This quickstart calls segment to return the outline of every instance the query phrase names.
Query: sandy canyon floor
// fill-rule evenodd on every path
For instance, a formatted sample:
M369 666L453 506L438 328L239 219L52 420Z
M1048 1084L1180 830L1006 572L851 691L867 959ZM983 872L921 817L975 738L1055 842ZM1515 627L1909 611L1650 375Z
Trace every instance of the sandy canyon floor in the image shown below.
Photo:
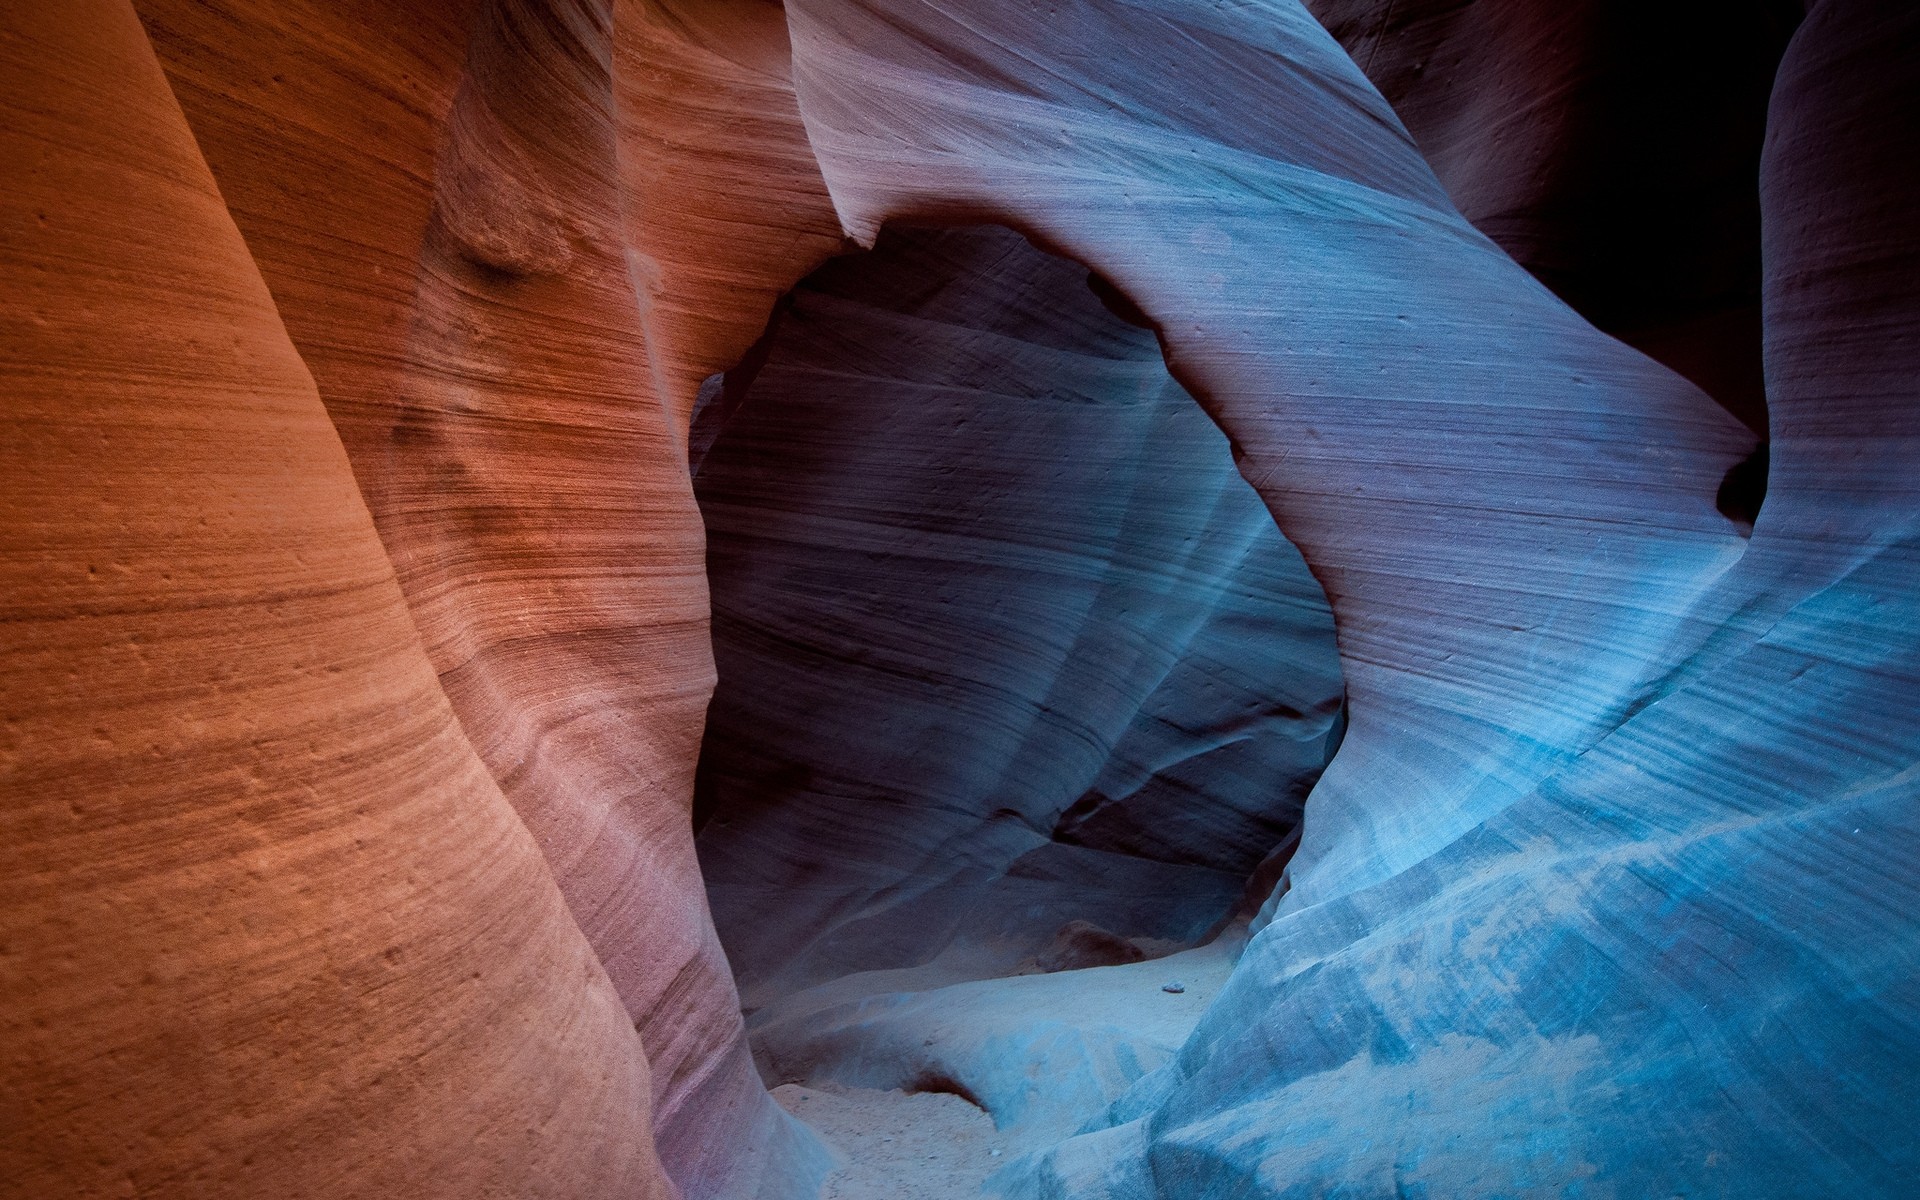
M907 1093L897 1090L832 1088L828 1090L788 1084L773 1090L778 1103L816 1130L844 1160L841 1166L826 1180L822 1200L941 1200L982 1195L986 1178L1007 1162L1007 1151L987 1113L958 1096L942 1093Z

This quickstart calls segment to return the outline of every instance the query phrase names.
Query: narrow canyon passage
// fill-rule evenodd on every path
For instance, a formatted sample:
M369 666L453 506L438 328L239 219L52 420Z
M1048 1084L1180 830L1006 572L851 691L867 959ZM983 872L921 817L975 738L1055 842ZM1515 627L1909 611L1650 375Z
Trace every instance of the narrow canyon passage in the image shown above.
M922 1200L1912 1198L1920 1161L1920 6L1909 0L1774 0L1668 7L1582 0L0 0L0 1027L0 1200Z
M692 435L696 491L707 526L718 676L696 787L697 842L716 925L737 975L755 1054L770 1084L955 1093L987 1110L1009 1149L1071 1133L1174 1051L1229 968L1237 932L1274 883L1307 796L1336 743L1343 688L1326 597L1234 464L1225 438L1167 371L1153 332L1123 298L1077 263L1042 252L1005 227L888 228L873 251L832 261L796 289L744 365L708 384Z

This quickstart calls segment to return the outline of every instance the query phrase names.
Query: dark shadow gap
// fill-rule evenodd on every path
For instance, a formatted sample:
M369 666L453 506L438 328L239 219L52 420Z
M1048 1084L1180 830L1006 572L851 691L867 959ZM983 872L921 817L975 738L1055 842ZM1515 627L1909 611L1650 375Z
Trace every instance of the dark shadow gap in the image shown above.
M862 997L927 995L968 980L1141 964L1204 942L1247 908L1250 886L1274 883L1276 850L1292 845L1307 794L1337 744L1344 697L1327 598L1235 465L1226 438L1168 372L1156 334L1139 308L1104 279L1000 226L885 229L873 250L829 262L783 299L763 338L735 369L704 387L689 443L696 491L707 524L718 683L700 759L694 821L715 924L734 964L759 1057L771 1076L920 1089L929 1078L992 1111L981 1063L905 1061L876 1082L872 1036L843 1029L845 1005Z
M1763 441L1746 457L1727 471L1715 497L1717 510L1740 528L1743 533L1751 533L1765 499L1770 467L1770 444Z

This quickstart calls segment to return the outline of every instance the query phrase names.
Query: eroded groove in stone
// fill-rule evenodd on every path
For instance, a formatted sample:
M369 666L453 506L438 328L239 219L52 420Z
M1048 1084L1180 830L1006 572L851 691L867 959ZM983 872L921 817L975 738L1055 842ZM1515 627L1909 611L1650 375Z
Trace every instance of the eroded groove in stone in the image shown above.
M1170 362L1237 443L1245 470L1328 587L1341 627L1353 725L1310 802L1291 887L1179 1059L1113 1108L1111 1125L1024 1167L1017 1186L1041 1194L1151 1194L1175 1178L1183 1189L1277 1194L1418 1184L1467 1195L1592 1179L1633 1195L1712 1175L1748 1191L1846 1178L1888 1192L1915 1150L1868 1040L1911 1062L1915 999L1888 965L1916 961L1911 923L1860 937L1916 879L1851 838L1877 823L1891 844L1909 844L1899 762L1912 760L1902 704L1836 722L1832 702L1911 694L1903 496L1816 522L1837 532L1823 559L1868 574L1820 576L1788 534L1824 497L1781 495L1791 415L1776 425L1775 484L1746 554L1711 504L1718 482L1751 443L1704 396L1577 321L1455 215L1349 60L1295 11L1061 4L1044 18L1016 4L971 5L964 25L934 5L899 6L882 27L852 2L795 0L798 93L837 204L857 229L932 212L1014 220L1107 273L1166 331ZM1798 37L1845 36L1888 90L1835 118L1859 133L1914 111L1895 48L1912 45L1911 17L1866 5L1827 5ZM1777 1049L1762 1026L1776 1010L1817 1034L1802 1069L1831 1051L1849 1065L1823 1110L1773 1108ZM1866 278L1878 321L1911 320L1912 290L1887 286L1906 252L1890 222L1853 234L1889 264ZM1788 715L1781 687L1824 663L1836 692ZM1823 461L1879 498L1878 450ZM1093 69L1074 47L1090 30L1128 52ZM1807 924L1795 915L1853 870L1858 881ZM1847 962L1859 989L1832 988L1811 962ZM1863 408L1892 414L1880 375ZM1816 649L1832 637L1854 646L1841 663ZM1804 295L1796 276L1770 306ZM1843 1129L1862 1150L1831 1149Z
M1166 372L1153 333L1110 313L1081 265L1043 253L1006 228L889 229L874 252L829 263L790 296L761 350L695 420L720 678L703 750L700 849L717 925L742 984L760 1055L776 1077L903 1086L940 1069L998 1100L1004 1074L1065 1068L1014 1053L892 1065L847 1049L857 997L925 991L992 975L1132 961L1198 942L1228 919L1256 865L1290 833L1322 764L1341 692L1331 617L1319 587L1234 466L1224 438ZM1115 1089L1071 1112L1077 1125L1145 1068L1119 1071ZM1172 1051L1168 1043L1138 1050L1143 1061Z
M1518 0L787 0L72 0L0 10L0 796L0 1193L39 1195L811 1197L830 1163L755 1078L732 976L708 914L690 814L711 663L704 550L688 465L727 436L687 429L701 379L744 360L780 296L829 255L903 223L1001 223L1098 274L1099 351L1060 375L1062 303L965 337L976 397L1022 379L1142 380L1161 361L1214 420L1267 512L1154 474L1164 448L1211 431L1189 404L1000 461L1001 490L945 497L949 526L838 513L863 546L724 532L713 560L735 582L862 581L722 617L721 640L808 614L774 652L865 673L893 703L833 710L800 671L766 673L764 734L723 694L714 729L734 761L702 837L764 1058L993 1110L1006 1196L1904 1195L1920 1169L1912 1080L1920 1055L1915 662L1920 10L1894 0L1652 6ZM1168 521L1231 533L1272 516L1327 589L1348 704L1333 718L1334 675L1251 635L1245 593L1286 589L1255 555L1187 554ZM904 692L937 685L990 724L953 725L969 762L866 826L823 783L912 777L924 759L826 763L795 729L832 717L845 750L932 725ZM751 371L712 409L750 445L882 495L937 405L863 443L830 412L753 431ZM974 645L935 652L914 620L940 597L872 582L879 564L949 570L961 547L998 574L966 591ZM916 379L899 324L858 343L874 297L820 294L788 314L812 346ZM1126 478L1126 505L1012 521L1021 504ZM1252 863L1253 930L1163 957L1235 900ZM962 944L981 927L992 947L884 975L842 973ZM737 519L827 496L775 496L735 474ZM1327 720L1346 738L1292 825ZM887 662L944 657L953 672L884 677ZM1020 616L1019 641L991 639L990 602ZM1303 694L1249 712L1284 674Z
M648 1135L648 1062L608 976L567 909L539 850L466 740L423 650L333 428L129 7L86 1L0 10L0 323L7 434L0 442L0 963L0 1188L8 1196L669 1196Z
M1804 14L1801 0L1706 3L1663 9L1597 0L1544 4L1529 0L1308 0L1307 7L1333 33L1402 119L1461 213L1595 325L1689 377L1758 433L1766 432L1766 402L1761 371L1761 273L1757 176L1772 80L1788 39Z
M763 1094L744 1051L731 981L705 912L686 814L711 671L698 521L683 463L684 426L697 382L754 337L773 298L819 257L824 200L778 55L746 53L749 40L785 43L778 9L751 8L719 40L649 0L448 0L444 3L212 5L193 0L144 0L138 5L202 148L342 437L424 639L466 733L548 856L570 907L620 991L651 1056L661 1154L691 1196L752 1192L768 1176L802 1190L813 1152ZM767 222L772 243L734 237L701 172L723 175L727 202ZM750 129L686 107L689 96L758 121ZM794 234L757 206L793 214Z

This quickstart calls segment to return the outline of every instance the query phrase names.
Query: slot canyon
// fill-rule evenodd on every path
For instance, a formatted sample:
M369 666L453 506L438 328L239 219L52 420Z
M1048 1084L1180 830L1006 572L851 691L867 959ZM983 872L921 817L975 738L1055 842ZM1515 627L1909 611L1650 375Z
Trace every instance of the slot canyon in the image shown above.
M676 1200L1911 1197L1920 1184L1920 10L1899 0L59 0L0 4L0 1197Z

